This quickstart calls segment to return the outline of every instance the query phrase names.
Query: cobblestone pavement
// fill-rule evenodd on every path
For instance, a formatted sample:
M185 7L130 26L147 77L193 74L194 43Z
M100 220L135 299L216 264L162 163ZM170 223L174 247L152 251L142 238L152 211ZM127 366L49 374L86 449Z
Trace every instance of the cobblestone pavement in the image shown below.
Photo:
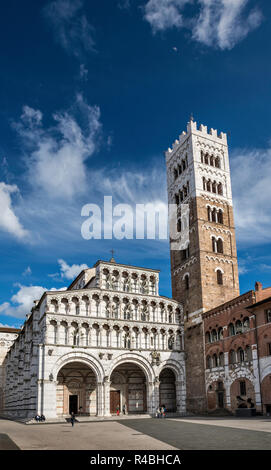
M222 418L194 418L166 419L129 419L118 421L76 423L73 429L69 423L31 425L27 425L6 420L0 420L0 450L19 448L23 450L138 450L171 450L175 449L188 450L271 450L271 419L254 418L250 419Z

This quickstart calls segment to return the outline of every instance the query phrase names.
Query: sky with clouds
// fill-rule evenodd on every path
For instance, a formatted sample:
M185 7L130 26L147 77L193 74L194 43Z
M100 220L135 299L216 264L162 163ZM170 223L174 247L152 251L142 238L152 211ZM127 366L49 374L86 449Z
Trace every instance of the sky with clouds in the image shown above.
M81 235L82 207L90 203L102 204L104 196L112 196L114 205L151 203L162 206L167 204L164 152L185 128L192 112L197 122L228 133L238 248L241 292L252 289L256 280L261 280L265 286L271 285L271 171L270 90L271 68L270 54L271 4L266 0L110 0L30 0L26 2L11 0L0 7L0 49L1 59L0 84L0 325L20 326L37 298L46 290L64 290L81 270L91 266L99 259L109 259L113 247L117 262L161 269L160 294L171 296L169 248L167 240L84 240Z

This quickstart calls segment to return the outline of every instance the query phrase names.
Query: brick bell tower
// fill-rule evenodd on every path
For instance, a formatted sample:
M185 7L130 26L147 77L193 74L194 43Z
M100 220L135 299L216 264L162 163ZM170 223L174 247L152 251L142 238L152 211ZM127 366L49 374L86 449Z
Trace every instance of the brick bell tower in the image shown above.
M197 123L191 118L187 126L187 132L183 132L165 154L167 169L168 203L177 205L177 231L181 234L184 226L182 214L184 207L189 207L189 246L185 249L177 249L174 241L170 240L171 256L171 274L173 298L183 304L185 319L185 347L187 355L186 369L187 373L187 410L193 412L203 412L207 410L204 369L204 338L201 315L202 313L238 296L239 290L238 269L232 199L230 171L227 138L226 134L222 133L218 136L216 130L212 129L208 133L207 126L201 125L197 130Z

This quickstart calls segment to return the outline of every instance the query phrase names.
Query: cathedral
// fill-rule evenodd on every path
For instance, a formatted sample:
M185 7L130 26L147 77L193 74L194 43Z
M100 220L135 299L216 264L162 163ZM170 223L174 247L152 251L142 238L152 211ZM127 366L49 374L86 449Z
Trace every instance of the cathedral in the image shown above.
M100 260L91 268L83 270L65 291L46 292L36 301L21 330L0 329L0 415L12 418L32 418L37 414L43 414L49 419L62 419L71 413L103 417L121 413L154 415L159 405L180 416L190 413L234 413L241 407L263 414L271 413L271 288L263 288L260 282L256 282L255 289L240 295L227 136L203 125L199 127L191 118L186 129L165 153L167 173L168 202L177 206L176 231L181 235L185 223L183 205L189 206L189 245L176 250L176 241L170 238L172 299L159 295L159 272L148 268L118 264L113 257L109 262Z

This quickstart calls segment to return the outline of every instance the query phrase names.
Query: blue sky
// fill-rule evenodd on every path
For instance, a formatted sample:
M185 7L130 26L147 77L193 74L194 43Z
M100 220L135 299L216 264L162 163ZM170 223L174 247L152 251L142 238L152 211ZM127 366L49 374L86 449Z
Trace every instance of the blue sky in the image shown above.
M11 0L1 5L0 26L0 123L0 324L18 326L22 324L34 298L38 298L44 289L61 289L68 285L82 266L91 266L99 259L109 259L112 246L116 251L116 260L121 263L140 265L161 270L160 294L171 296L169 250L167 241L137 240L83 240L81 234L81 207L88 203L101 203L104 195L113 195L113 204L121 203L166 202L166 179L163 153L185 128L192 111L196 121L229 134L229 141L239 260L241 293L251 289L257 279L267 286L271 284L271 224L270 209L271 193L270 100L271 96L270 25L271 4L266 0L91 0L21 1Z

